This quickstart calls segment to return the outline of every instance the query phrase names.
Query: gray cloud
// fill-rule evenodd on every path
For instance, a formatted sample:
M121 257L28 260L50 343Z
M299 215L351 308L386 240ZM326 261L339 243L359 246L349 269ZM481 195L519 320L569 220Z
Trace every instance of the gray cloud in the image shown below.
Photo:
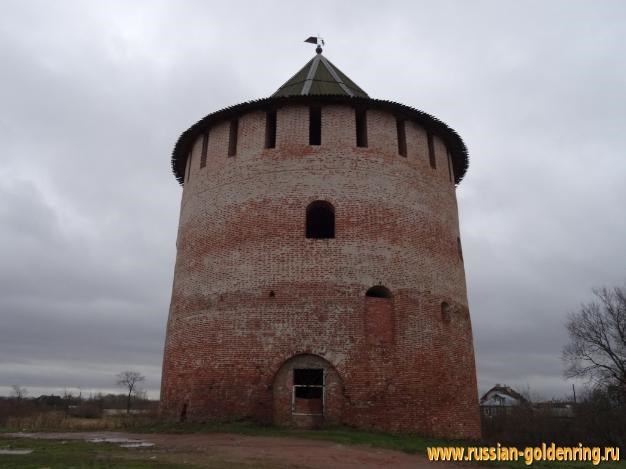
M169 155L179 133L204 115L225 106L269 95L311 57L312 49L301 40L319 32L327 39L326 55L373 97L396 100L432 113L458 130L470 149L470 172L457 190L481 391L498 382L524 387L547 397L568 393L571 385L561 379L560 350L567 340L563 324L567 313L589 298L592 286L624 284L626 280L626 218L622 214L626 193L623 151L626 68L619 59L624 56L626 7L622 2L527 1L440 2L436 4L361 2L357 4L277 2L226 4L189 1L89 2L4 1L0 23L0 103L0 389L16 382L42 393L66 388L111 389L116 372L133 367L148 375L147 387L158 393L162 347L172 278L180 191L169 169Z

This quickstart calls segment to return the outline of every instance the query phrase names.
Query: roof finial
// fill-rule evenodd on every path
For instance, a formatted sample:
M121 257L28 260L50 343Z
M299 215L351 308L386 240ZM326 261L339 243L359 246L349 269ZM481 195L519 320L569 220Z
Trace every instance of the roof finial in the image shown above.
M319 35L316 37L312 36L306 39L304 42L315 44L317 44L316 51L317 54L321 54L323 50L321 46L325 45L324 41Z

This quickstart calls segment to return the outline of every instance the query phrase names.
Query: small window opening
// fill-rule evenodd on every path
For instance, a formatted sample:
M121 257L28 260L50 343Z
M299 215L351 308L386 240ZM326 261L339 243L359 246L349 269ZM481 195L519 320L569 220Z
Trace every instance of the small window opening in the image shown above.
M366 110L355 110L356 134L356 141L357 147L368 147L367 132L367 127Z
M186 166L187 172L187 181L188 183L190 179L191 169L191 165L192 161L193 151L190 151L188 155L187 162L187 168Z
M451 182L454 182L453 172L451 156L450 151L447 149L446 148L447 154L447 159L449 175L449 178Z
M335 218L334 207L329 203L325 201L315 201L308 206L306 212L306 238L320 239L335 238Z
M396 120L397 128L398 152L402 156L407 157L407 152L406 131L405 120L399 118Z
M309 145L321 145L321 107L311 107L309 114Z
M185 422L187 418L187 413L188 403L185 402L182 407L182 409L180 415L180 422Z
M459 237L457 237L457 242L458 254L461 261L463 261L463 255L461 241Z
M392 296L391 291L387 288L383 286L379 285L371 287L367 290L366 295L368 297L385 298L390 299Z
M295 392L295 397L303 399L322 399L323 395L323 388L324 382L323 369L293 369L293 381Z
M275 293L272 289L269 293L269 297L272 298L276 297L275 296Z
M238 119L235 119L230 122L229 145L228 152L228 156L235 156L237 151L238 126Z
M208 139L209 137L208 132L203 135L202 146L201 157L201 161L200 168L204 168L206 165L207 158L208 144Z
M428 150L430 165L433 169L436 169L436 159L435 154L434 141L433 134L429 132L428 132L427 136L428 144Z
M265 144L265 149L275 148L276 144L277 115L276 111L268 111L266 114L266 121Z
M442 302L441 306L441 310L442 320L445 322L449 322L451 319L451 309L449 304L445 302Z

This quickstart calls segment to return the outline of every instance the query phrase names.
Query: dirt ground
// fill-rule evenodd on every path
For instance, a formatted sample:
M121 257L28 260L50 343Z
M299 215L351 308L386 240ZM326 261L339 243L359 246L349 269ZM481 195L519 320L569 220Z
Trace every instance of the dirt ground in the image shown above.
M427 468L449 469L458 465L440 462L429 462L424 456L407 454L402 452L359 445L344 445L331 442L285 437L252 436L222 433L188 434L143 434L112 432L81 432L79 433L37 433L25 434L15 433L8 436L62 440L102 440L117 443L154 444L154 446L137 448L129 451L129 458L132 458L133 452L140 452L142 458L147 456L156 461L194 464L206 467L302 468L328 468L347 469L358 468L362 469L387 467L400 468Z

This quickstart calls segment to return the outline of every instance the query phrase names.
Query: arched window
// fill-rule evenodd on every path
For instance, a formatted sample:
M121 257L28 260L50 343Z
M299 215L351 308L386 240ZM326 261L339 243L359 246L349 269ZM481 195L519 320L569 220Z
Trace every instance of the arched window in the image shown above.
M306 214L306 237L316 239L326 239L335 237L335 215L333 205L325 201L314 201L307 207Z
M385 298L390 299L392 296L391 291L387 288L383 286L379 285L371 287L367 290L366 295L368 297Z

